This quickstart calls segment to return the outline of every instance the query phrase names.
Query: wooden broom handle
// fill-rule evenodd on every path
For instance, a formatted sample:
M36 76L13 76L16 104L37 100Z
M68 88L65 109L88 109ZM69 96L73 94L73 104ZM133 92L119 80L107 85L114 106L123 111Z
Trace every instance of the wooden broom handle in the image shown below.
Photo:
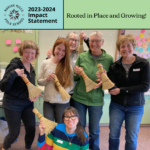
M104 70L102 64L98 64L97 67L100 72L100 73L104 73Z
M83 45L83 39L80 38L80 45Z
M30 82L24 73L23 76L24 77L21 77L26 84L28 84Z
M54 81L57 87L61 86L59 81L56 75L55 76Z
M80 34L79 33L80 41L80 45L83 45L83 39L82 39Z
M80 68L79 69L79 70L81 74L81 75L83 78L84 79L87 77L83 70Z
M44 116L35 108L32 110L39 119Z

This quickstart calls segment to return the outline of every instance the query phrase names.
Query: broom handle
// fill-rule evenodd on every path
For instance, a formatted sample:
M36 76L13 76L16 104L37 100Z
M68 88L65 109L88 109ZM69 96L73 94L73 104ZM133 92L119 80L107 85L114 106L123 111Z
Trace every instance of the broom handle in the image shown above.
M107 75L105 74L102 64L98 64L97 66L99 71L100 71L100 74L104 73L105 77L106 78L102 78L103 82L107 81L109 79Z
M99 71L101 72L99 73L104 73L104 70L102 65L100 64L97 65Z
M81 33L79 34L80 40L80 45L83 45L83 39L81 37ZM82 30L81 31L82 33Z
M56 75L55 76L54 81L57 87L61 86L58 79Z
M29 82L29 81L25 74L23 74L23 77L21 77L26 84L30 83Z
M39 119L44 116L35 108L32 110Z
M59 81L56 75L55 74L54 80L55 83L57 87L61 86ZM52 73L52 71L51 70L47 70L51 73L54 74L56 73Z
M87 77L83 70L80 68L79 69L79 70L81 74L81 75L83 78L84 79Z
M80 38L80 45L83 45L83 39Z

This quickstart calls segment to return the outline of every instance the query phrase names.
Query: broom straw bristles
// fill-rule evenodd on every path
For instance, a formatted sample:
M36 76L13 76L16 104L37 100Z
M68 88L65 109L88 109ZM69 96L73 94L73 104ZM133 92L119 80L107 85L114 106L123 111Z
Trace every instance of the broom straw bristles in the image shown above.
M86 92L88 92L94 89L94 88L97 84L87 77L87 76L81 68L79 68L79 70L81 74L81 75L84 80L86 87Z
M101 63L97 65L98 70L100 71L102 82L102 90L104 90L112 88L114 85L114 84L108 77L105 73L103 67Z
M56 127L57 123L54 122L49 120L44 117L43 116L35 107L33 110L33 111L37 117L41 120L42 120L46 127L44 130L45 134L47 135Z
M60 94L63 101L65 101L69 99L71 97L67 92L61 85L56 75L55 76L54 81L56 85L58 88L58 90Z
M32 84L28 79L24 73L23 76L24 77L21 77L25 83L27 87L29 95L29 99L32 99L38 96L42 91L42 90Z
M81 39L80 37L80 42L79 49L78 53L80 54L80 53L84 52L83 41L82 37ZM79 34L79 36L80 36L80 35Z

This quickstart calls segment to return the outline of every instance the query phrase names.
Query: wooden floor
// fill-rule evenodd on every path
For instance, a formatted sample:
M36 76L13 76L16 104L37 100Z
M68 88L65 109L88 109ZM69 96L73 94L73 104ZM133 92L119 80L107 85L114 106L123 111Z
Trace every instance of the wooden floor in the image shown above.
M138 141L138 145L137 150L150 150L150 127L140 127L140 129ZM100 136L100 149L103 150L108 150L108 144L109 128L107 127L100 127L101 131ZM24 126L21 126L21 129L17 142L11 145L13 146L8 150L22 150L26 149L23 147L25 147L24 142L24 134L25 136ZM121 132L120 149L118 150L124 150L125 140L125 131L124 127L122 127ZM31 150L37 150L36 144L39 132L38 127L37 125L36 127L36 134ZM0 144L0 149L2 148L2 144ZM88 128L85 129L88 131Z

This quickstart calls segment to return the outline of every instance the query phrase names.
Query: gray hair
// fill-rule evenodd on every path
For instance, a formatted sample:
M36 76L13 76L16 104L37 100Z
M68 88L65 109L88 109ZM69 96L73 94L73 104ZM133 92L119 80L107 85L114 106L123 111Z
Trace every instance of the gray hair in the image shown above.
M94 31L90 34L89 38L93 35L97 35L100 36L103 40L103 34L99 31Z
M69 40L70 36L75 35L78 39L79 41L79 37L78 33L74 32L69 32L66 37L66 40Z

